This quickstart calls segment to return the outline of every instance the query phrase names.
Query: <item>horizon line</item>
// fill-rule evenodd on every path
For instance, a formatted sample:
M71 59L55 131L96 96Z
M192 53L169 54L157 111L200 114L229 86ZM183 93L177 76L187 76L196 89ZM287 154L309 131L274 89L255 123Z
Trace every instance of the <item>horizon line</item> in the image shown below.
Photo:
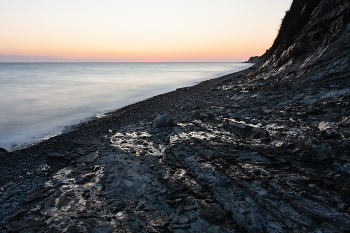
M223 58L222 59L218 58L192 58L194 59L188 58L177 58L173 59L169 58L160 59L136 58L125 59L121 58L110 59L98 58L79 58L73 59L75 58L69 58L49 56L33 56L11 55L6 55L0 54L0 63L32 63L30 62L39 63L60 63L83 62L102 62L100 63L117 62L123 63L130 62L146 63L153 62L246 62L249 58L242 57L232 58L232 60L227 59Z

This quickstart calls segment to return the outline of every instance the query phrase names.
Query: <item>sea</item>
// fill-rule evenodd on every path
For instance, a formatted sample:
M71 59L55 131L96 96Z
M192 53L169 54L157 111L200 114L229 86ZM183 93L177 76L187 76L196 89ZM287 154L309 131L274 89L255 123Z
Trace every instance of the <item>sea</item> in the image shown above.
M10 151L22 148L49 138L68 130L71 126L96 117L103 117L105 113L109 112L145 99L183 87L194 85L202 81L214 78L245 69L252 65L247 63L211 62L200 63L194 62L186 63L176 62L168 63L164 62L148 63L88 62L70 62L68 63L0 63L0 146Z

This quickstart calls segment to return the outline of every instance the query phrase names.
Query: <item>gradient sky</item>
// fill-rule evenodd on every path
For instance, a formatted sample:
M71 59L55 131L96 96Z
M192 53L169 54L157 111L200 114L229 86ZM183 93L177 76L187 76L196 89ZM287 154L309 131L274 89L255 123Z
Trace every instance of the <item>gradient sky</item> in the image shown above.
M285 13L293 0L163 0L0 0L0 61L12 60L23 61L31 57L36 60L51 61L71 60L122 61L245 61L251 56L261 55L271 46Z

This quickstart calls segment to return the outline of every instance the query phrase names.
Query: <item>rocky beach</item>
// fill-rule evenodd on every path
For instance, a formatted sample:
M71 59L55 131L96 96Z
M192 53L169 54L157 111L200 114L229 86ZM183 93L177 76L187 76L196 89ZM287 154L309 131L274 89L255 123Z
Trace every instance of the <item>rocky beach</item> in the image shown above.
M188 87L154 97L109 113L105 117L92 120L76 126L70 131L27 148L11 152L0 151L0 232L91 232L95 233L134 232L350 232L350 2L342 0L322 0L311 12L301 31L291 39L282 41L270 54L266 53L256 64L247 70L202 82L192 87Z

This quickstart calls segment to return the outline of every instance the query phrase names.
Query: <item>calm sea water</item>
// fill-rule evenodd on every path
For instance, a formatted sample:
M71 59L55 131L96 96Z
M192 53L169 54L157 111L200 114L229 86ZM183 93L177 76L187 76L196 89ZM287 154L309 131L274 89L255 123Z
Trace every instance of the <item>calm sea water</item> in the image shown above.
M247 68L251 64L235 63L0 63L0 147L12 150L31 144L58 134L67 126L75 124L92 117L98 117L105 113L153 96L159 94L174 90L178 88L193 85L198 82L241 70Z

